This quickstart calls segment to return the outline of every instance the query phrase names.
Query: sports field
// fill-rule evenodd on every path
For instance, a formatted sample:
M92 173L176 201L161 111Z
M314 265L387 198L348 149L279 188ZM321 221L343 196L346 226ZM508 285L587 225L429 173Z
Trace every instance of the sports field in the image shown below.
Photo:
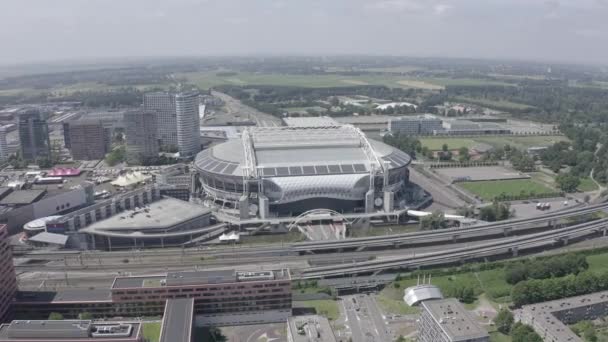
M522 194L529 194L533 193L538 194L555 192L556 191L544 185L532 180L526 179L518 179L516 180L482 181L476 182L464 182L458 183L458 186L478 196L487 201L490 201L502 194L509 196L518 196Z

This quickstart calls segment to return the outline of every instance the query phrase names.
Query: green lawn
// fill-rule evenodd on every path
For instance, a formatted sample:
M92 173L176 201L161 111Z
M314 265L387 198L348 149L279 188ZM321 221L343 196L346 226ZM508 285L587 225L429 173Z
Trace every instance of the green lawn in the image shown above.
M390 314L397 314L401 315L410 314L418 314L420 310L416 307L410 307L404 302L402 298L397 300L392 299L381 295L377 297L377 301L379 305L385 313Z
M161 327L161 323L159 322L146 322L148 323L143 323L143 336L146 341L153 342L158 342L160 337Z
M312 300L308 301L298 301L293 303L293 307L315 308L316 313L329 319L330 320L337 320L339 316L338 302L333 300Z
M577 186L577 190L583 192L594 191L598 189L598 188L595 182L589 178L582 178L580 183L578 187Z
M497 147L503 147L508 144L513 147L520 149L526 149L530 147L537 146L549 146L557 142L564 141L569 141L567 137L558 135L551 135L547 136L487 136L483 137L475 138L475 141L488 144Z
M517 196L523 193L529 194L533 192L537 194L548 193L556 191L540 183L527 179L517 179L515 180L481 181L475 182L463 182L456 184L460 187L478 196L487 201L490 201L504 193L508 196Z
M586 259L589 265L589 270L595 272L600 273L607 272L608 270L608 253L604 253L600 254L587 256L587 258Z
M423 147L426 147L431 150L436 151L442 150L443 145L447 144L449 150L457 150L463 147L472 148L476 144L475 140L467 138L421 138L420 141Z

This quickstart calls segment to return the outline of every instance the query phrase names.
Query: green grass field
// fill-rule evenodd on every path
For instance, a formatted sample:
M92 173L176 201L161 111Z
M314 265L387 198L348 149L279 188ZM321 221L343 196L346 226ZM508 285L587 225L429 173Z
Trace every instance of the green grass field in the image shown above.
M158 342L160 337L161 327L161 323L159 322L148 322L143 324L143 336L146 341L151 342Z
M472 148L476 144L475 140L467 138L421 138L420 141L423 147L426 147L431 150L436 151L442 150L443 144L447 144L449 150L457 150L463 147Z
M336 75L338 74L304 75L261 73L238 72L233 75L218 75L217 71L211 72L199 72L178 74L177 77L182 77L204 89L220 85L264 85L287 86L310 87L338 87L362 85L382 85L394 88L413 88L439 90L448 85L508 85L508 83L490 80L470 79L430 78L410 78L398 75L390 74L365 74L354 76Z
M518 179L514 180L485 181L473 182L464 182L458 183L458 186L478 196L487 201L490 201L504 193L508 196L519 196L522 192L528 194L532 192L537 194L554 192L554 190L540 183L527 179Z
M319 315L326 317L330 320L337 320L339 316L339 310L337 301L331 300L312 300L308 301L302 301L294 302L294 306L297 307L314 308Z
M598 188L595 182L594 182L589 178L582 178L580 183L578 187L577 186L577 190L583 192L594 191L598 189Z
M565 141L569 141L567 137L558 135L551 135L547 136L487 136L475 138L474 140L481 143L485 143L497 147L504 147L506 144L519 149L526 149L535 146L549 146L557 142Z

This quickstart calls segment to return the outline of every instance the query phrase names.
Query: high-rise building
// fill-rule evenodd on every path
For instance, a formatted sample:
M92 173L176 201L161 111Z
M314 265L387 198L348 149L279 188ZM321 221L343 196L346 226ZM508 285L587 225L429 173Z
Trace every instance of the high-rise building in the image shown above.
M10 315L10 307L16 294L17 288L16 274L14 269L11 248L8 239L8 229L6 225L0 225L0 322L7 321Z
M124 113L124 118L126 129L126 146L127 162L130 164L141 164L144 159L158 156L159 148L157 133L156 117L154 113L148 112L141 110L137 110Z
M199 93L194 91L177 94L175 98L176 105L178 149L181 157L191 157L197 154L200 150L200 129L199 106Z
M92 160L103 159L109 148L110 138L107 131L100 120L78 120L73 122L69 123L69 143L72 156L74 160Z
M176 149L178 144L177 131L176 107L175 98L175 94L167 92L144 93L143 103L145 111L154 112L156 116L158 137L160 145L165 149Z
M29 109L19 115L19 134L21 149L21 153L24 160L35 160L39 158L50 158L50 142L47 122L40 111L36 109Z
M7 132L8 134L7 126L0 126L0 160L5 160L7 159L9 155L7 139Z

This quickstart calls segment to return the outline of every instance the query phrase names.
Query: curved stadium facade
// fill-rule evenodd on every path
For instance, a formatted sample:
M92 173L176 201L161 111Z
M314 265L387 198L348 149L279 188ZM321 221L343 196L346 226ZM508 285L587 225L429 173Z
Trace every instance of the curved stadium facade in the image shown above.
M379 211L389 212L403 207L402 195L409 180L408 166L412 160L409 155L384 143L367 139L359 129L349 125L338 125L322 127L278 127L252 128L244 131L240 139L232 139L200 152L196 157L195 164L198 174L195 190L211 205L234 211L242 220L253 216L261 218L295 215L317 208L331 209L344 213L369 213Z

